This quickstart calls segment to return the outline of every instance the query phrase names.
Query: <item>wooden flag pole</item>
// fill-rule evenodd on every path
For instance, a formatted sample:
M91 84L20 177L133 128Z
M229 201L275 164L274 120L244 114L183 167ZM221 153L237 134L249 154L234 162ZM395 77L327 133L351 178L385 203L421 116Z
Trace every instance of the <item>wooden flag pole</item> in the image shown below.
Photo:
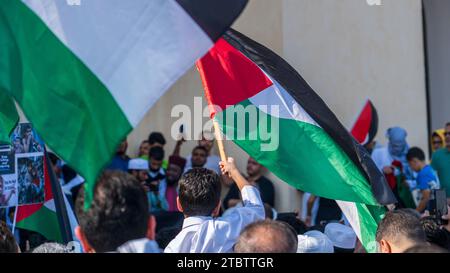
M222 134L221 134L218 122L215 119L213 122L215 137L217 141L219 151L221 160L225 162L227 161L227 159L224 147L223 142Z

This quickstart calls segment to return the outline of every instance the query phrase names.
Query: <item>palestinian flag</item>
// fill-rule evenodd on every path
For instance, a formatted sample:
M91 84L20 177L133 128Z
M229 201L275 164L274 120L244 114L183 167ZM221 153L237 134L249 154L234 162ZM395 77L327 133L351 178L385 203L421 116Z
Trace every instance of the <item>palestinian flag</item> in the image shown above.
M82 1L80 6L68 5L66 1L16 0L2 0L0 8L0 92L14 98L50 148L60 156L86 179L86 205L90 204L95 181L98 174L109 162L119 144L139 122L166 90L194 64L197 59L205 54L236 19L246 5L247 0L131 0L107 0Z
M6 93L0 91L0 144L11 144L10 137L11 133L15 127L19 120L19 116L15 107L14 102Z
M44 159L44 191L45 199L44 203L19 206L17 209L16 218L16 227L37 232L39 233L49 240L50 240L62 243L68 243L63 240L63 230L59 221L57 212L58 213L57 204L55 201L54 194L50 178L49 167L46 161ZM60 198L64 198L66 213L69 221L71 233L71 239L75 238L74 233L74 228L78 225L74 214L67 200L63 194ZM58 183L57 186L61 187Z
M362 146L357 143L327 106L305 81L287 62L265 47L235 31L230 30L216 44L197 64L211 109L213 118L218 121L222 131L228 139L232 140L252 157L267 168L281 179L294 187L321 197L337 200L342 209L362 242L368 250L373 251L376 227L384 212L382 205L395 203L395 199L384 178Z
M367 100L352 128L351 133L354 138L361 144L364 145L369 143L373 141L377 133L378 129L378 115L376 109L371 101Z

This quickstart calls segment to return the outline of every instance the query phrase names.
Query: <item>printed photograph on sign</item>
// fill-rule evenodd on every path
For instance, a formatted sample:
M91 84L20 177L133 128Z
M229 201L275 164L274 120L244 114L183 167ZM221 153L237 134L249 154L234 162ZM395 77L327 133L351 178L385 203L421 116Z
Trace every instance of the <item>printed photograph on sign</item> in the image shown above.
M0 207L8 207L17 205L17 177L15 173L15 166L14 153L10 150L4 150L0 152Z
M17 177L18 201L18 205L25 205L32 204L43 203L45 199L44 184L43 154L36 154L16 155L16 169Z
M11 135L12 148L15 154L34 153L40 152L44 152L44 143L37 134L33 127L31 123L20 123L15 129Z

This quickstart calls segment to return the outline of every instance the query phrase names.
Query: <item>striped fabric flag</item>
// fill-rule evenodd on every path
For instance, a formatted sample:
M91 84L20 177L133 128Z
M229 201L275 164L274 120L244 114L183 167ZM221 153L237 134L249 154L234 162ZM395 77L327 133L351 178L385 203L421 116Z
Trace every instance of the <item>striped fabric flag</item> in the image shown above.
M86 206L92 199L92 193L97 175L110 161L118 145L139 122L166 90L212 47L214 43L229 27L245 7L247 0L135 0L131 1L111 0L80 1L80 5L68 5L67 1L43 0L2 0L0 8L0 92L5 92L14 98L50 148L54 151L86 179Z
M46 239L62 243L69 243L63 239L62 230L59 219L54 196L54 192L51 185L49 167L46 160L44 160L44 194L45 198L44 203L18 206L16 216L16 227L37 232L44 236ZM74 229L78 224L74 213L68 201L63 194L61 196L64 200L66 212L69 221L72 238L75 238L74 233ZM60 186L58 183L56 186Z
M395 203L395 198L387 185L385 180L369 156L342 125L328 107L299 74L285 61L270 50L236 31L230 30L216 44L214 48L197 63L213 118L218 121L225 136L233 141L255 159L284 181L297 188L318 196L336 200L364 245L369 251L373 251L375 244L373 244L377 223L383 215L385 208L381 205ZM276 147L267 147L269 140L276 143ZM265 133L268 128L272 130L269 139Z
M367 100L365 104L355 122L352 128L351 132L352 136L361 144L364 145L369 143L373 141L377 133L378 129L378 115L376 109L371 101Z

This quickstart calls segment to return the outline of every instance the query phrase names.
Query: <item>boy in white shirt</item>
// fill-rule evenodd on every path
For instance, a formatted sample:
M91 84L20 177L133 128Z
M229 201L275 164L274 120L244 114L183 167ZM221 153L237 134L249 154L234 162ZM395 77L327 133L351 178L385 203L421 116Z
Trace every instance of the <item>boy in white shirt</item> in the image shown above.
M225 217L217 217L220 210L221 183L220 178L215 172L204 168L196 168L191 170L184 174L179 183L179 196L177 200L177 205L179 210L184 213L185 217L182 231L169 244L164 252L169 253L218 253L231 252L238 238L241 231L249 224L265 218L264 206L261 200L260 194L257 188L249 184L245 178L240 174L235 165L233 158L229 158L227 162L220 162L220 167L223 174L229 176L237 185L241 192L243 202L244 206L236 209Z

